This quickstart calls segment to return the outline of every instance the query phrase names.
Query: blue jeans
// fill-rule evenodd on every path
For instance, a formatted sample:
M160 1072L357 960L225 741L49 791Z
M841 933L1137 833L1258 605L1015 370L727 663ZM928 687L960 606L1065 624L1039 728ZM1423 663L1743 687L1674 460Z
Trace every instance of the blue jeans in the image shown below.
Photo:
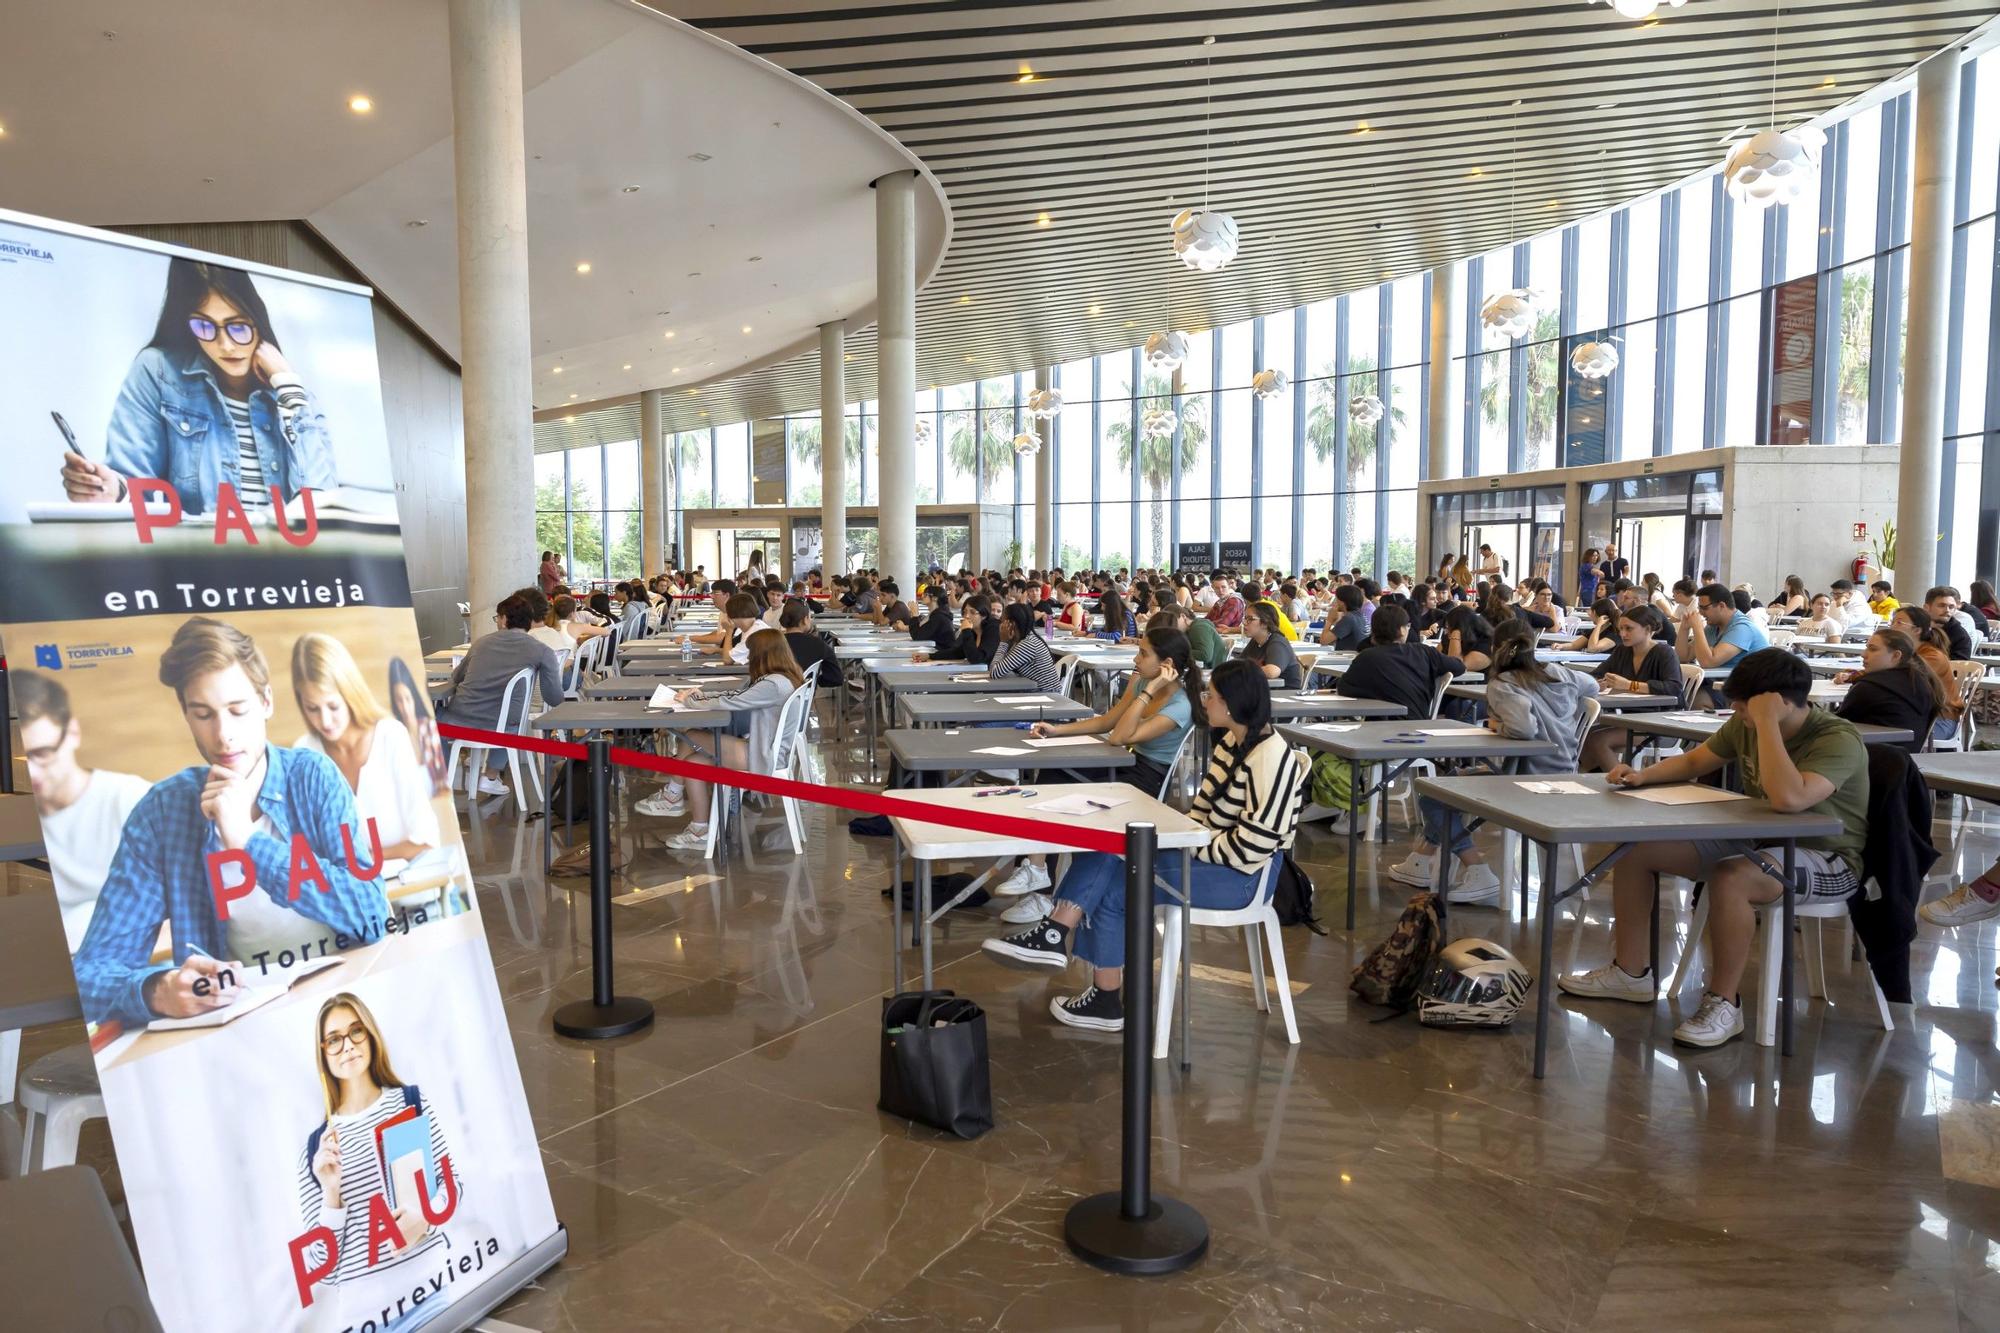
M1445 840L1447 817L1453 813L1450 807L1429 797L1420 796L1418 801L1426 842L1435 847L1441 847ZM1454 836L1449 850L1455 855L1462 854L1473 846L1474 838L1468 827L1472 818L1458 811L1453 828Z
M1125 859L1111 854L1088 852L1075 855L1055 894L1059 902L1070 902L1081 909L1085 917L1074 933L1074 955L1099 968L1119 968L1125 964ZM1192 905L1205 909L1230 910L1249 904L1257 876L1197 860L1193 861ZM1156 854L1155 879L1181 889L1182 852L1163 849ZM1172 903L1176 900L1159 895L1157 882L1154 887L1155 902Z

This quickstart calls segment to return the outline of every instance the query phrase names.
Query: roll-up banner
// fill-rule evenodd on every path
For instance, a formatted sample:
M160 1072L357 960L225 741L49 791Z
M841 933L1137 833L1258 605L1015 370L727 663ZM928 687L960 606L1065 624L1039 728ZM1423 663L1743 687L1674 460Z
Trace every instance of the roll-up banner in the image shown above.
M9 469L0 493L0 621L12 695L140 1259L165 1328L206 1333L461 1328L564 1252L456 822L411 603L366 289L0 211L0 428Z

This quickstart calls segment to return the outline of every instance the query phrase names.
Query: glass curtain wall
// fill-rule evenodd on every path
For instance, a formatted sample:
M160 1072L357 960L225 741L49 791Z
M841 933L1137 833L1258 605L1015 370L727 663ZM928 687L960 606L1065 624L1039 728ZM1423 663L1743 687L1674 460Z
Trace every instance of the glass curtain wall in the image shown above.
M1464 261L1466 346L1459 474L1484 475L1775 442L1893 443L1899 435L1914 94L1906 80L1831 125L1816 198L1765 212L1736 206L1714 170L1598 215ZM1189 331L1190 359L1171 374L1144 366L1135 346L1050 368L1066 406L1038 429L1053 457L1056 549L1063 568L1206 564L1223 546L1248 546L1256 565L1408 571L1413 561L1427 413L1428 276L1419 274L1219 329ZM1966 64L1961 93L1941 569L1961 584L2000 565L2000 364L1995 358L1996 189L2000 189L2000 52ZM917 501L980 503L1009 509L1018 563L1032 563L1034 460L1014 454L1032 374L974 378L918 391ZM581 569L615 571L624 558L635 493L629 443L607 442L537 459L538 531ZM748 429L741 424L677 436L681 508L749 502ZM1808 297L1814 329L1810 420L1792 421L1772 399L1771 328L1781 298L1794 319ZM875 404L861 403L846 421L850 501L871 504L876 492ZM818 502L819 423L816 413L787 418L792 503ZM1484 333L1477 313L1486 296L1519 286L1537 293L1537 319L1518 343ZM1588 401L1570 401L1569 353L1583 339L1609 340L1620 364ZM1251 379L1265 368L1287 373L1286 392L1259 399Z

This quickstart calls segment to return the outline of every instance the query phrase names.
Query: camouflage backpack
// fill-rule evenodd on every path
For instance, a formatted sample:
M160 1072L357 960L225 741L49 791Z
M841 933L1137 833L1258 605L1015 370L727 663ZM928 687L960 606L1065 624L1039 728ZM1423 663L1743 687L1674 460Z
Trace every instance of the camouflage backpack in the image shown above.
M1430 891L1413 894L1388 939L1375 947L1353 971L1350 989L1364 1001L1402 1011L1411 1007L1423 975L1441 943L1441 926L1436 907L1436 895Z

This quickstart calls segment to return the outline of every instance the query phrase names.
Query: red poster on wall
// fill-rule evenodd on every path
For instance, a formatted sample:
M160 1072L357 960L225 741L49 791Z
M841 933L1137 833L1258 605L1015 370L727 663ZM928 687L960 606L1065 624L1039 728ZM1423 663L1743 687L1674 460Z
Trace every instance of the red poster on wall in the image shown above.
M1809 276L1773 288L1771 359L1771 417L1767 434L1768 444L1808 444L1813 411L1813 369L1816 347L1817 279Z

